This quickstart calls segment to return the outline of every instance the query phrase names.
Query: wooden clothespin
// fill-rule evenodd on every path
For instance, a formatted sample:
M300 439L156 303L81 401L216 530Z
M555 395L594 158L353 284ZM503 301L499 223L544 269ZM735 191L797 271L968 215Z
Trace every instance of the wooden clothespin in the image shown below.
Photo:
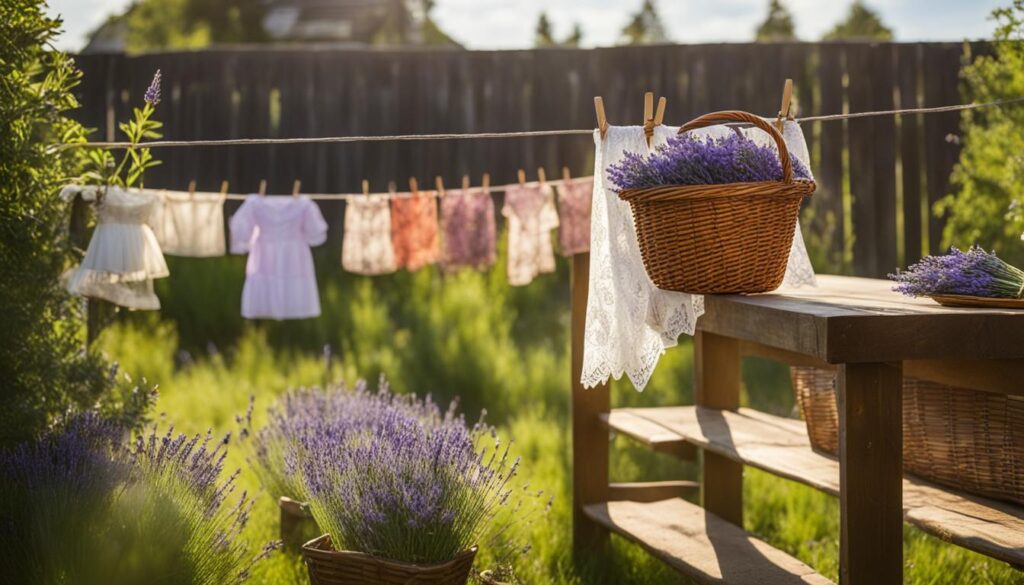
M389 181L388 182L388 193L393 196L397 193L397 185L395 181L391 180Z
M292 195L294 197L298 197L300 193L301 185L301 181L297 179L293 182L293 186Z
M655 124L654 119L654 96L653 92L645 92L644 97L644 104L642 125L644 130L647 146L650 147L654 132L654 128Z
M444 197L445 193L442 177L437 175L435 178L435 186L438 198Z
M410 177L409 182L410 191L413 195L418 194L418 180L414 177Z
M793 80L788 78L785 80L780 109L775 124L777 129L782 132L784 128L784 122L788 119L792 119L791 107L791 103L793 87Z
M606 115L602 96L596 96L594 99L594 103L597 122L597 128L599 129L601 138L604 139L606 135L608 127L608 123Z
M221 182L220 191L221 196L222 195L226 195L228 193L229 183L226 179Z
M654 118L654 123L655 127L659 126L663 124L667 102L666 98L663 96L659 98L657 107L656 112Z
M260 196L265 196L266 194L267 186L267 182L265 179L261 180L259 186L259 190L258 192Z
M567 186L571 181L571 177L570 170L568 166L562 166L562 177L563 181Z
M489 192L490 182L490 177L489 173L484 173L482 177L482 186L485 193Z
M464 194L467 193L470 187L470 179L469 175L463 175L462 180L462 190Z
M538 167L537 172L538 180L541 185L545 185L547 182L546 173L544 167Z
M526 184L526 174L524 169L519 169L518 172L518 177L519 183L521 186Z
M369 194L369 184L368 180L364 179L363 178L361 186L362 188L362 192L364 196L368 196Z
M189 198L190 200L194 199L196 188L196 182L195 180L191 180L188 185L188 190Z

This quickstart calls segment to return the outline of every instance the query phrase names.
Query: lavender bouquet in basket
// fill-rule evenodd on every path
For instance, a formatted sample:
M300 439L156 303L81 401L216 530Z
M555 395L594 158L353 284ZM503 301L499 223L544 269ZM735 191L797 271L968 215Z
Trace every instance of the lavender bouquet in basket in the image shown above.
M673 137L646 156L638 153L626 152L623 160L609 167L609 178L618 191L647 188L668 185L692 185L774 181L782 180L783 172L778 153L771 146L763 146L737 133L718 138L710 137L701 138L685 134ZM792 157L794 177L798 179L810 179L809 170L798 160Z
M888 276L897 283L894 291L910 296L957 295L978 297L1020 299L1024 297L1024 272L1000 259L994 252L987 252L977 245L964 252L952 247L949 254L941 256L928 256L905 270Z

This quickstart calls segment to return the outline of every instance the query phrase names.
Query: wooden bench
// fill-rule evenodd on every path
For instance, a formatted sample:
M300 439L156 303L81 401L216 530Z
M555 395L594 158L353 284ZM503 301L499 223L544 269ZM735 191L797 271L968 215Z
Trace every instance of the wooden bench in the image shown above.
M760 566L766 582L822 582L806 565L751 537L721 536L723 522L742 533L742 466L749 465L813 487L840 498L840 581L845 584L902 583L902 521L950 542L1017 566L1024 565L1024 508L977 497L902 474L902 375L906 374L956 386L1024 395L1024 311L947 309L927 299L909 299L893 293L888 281L832 276L819 276L819 287L748 296L733 295L705 297L706 314L699 320L696 338L696 406L612 410L607 386L584 390L579 383L589 258L574 257L573 306L573 382L574 544L580 554L604 540L609 530L629 537L688 576L702 582L747 582L745 567ZM804 423L739 407L741 356L758 355L792 365L808 365L836 369L840 424L839 455L836 459L811 451ZM686 454L684 444L703 450L701 513L682 500L640 503L612 502L608 495L608 433L610 429L663 452Z

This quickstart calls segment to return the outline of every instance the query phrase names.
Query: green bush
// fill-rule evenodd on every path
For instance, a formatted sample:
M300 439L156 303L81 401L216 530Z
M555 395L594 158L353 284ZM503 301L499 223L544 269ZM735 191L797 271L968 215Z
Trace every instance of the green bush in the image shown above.
M962 118L963 148L952 175L954 194L947 195L937 206L936 213L948 213L943 242L944 246L968 247L974 244L994 250L1007 261L1018 266L1024 263L1024 245L1020 239L1024 226L1024 104L1018 104L965 111ZM980 103L1024 96L1024 0L1014 0L1013 6L996 10L993 15L997 22L995 51L993 55L980 57L963 69L967 98Z

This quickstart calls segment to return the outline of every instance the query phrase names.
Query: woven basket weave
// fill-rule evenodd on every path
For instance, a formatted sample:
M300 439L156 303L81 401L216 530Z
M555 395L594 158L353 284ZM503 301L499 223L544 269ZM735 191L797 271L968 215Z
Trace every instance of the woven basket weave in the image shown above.
M768 133L776 143L783 172L782 181L697 185L675 185L623 190L618 197L630 203L633 212L639 246L646 271L655 285L666 290L704 294L749 293L766 292L778 288L783 280L802 199L814 193L815 183L805 180L794 180L791 160L782 136L773 126L758 116L741 111L723 111L703 115L682 126L679 133L715 124L735 122L751 124Z
M386 560L364 553L335 550L329 534L325 534L303 545L303 555L308 569L311 585L466 585L477 551L476 547L460 553L450 561L429 565L420 565Z
M1020 397L953 387L913 378L905 378L903 389L903 464L905 470L926 479L979 495L1024 504L1024 400ZM838 453L838 418L835 389L835 372L811 367L792 367L794 391L814 449L833 455Z

